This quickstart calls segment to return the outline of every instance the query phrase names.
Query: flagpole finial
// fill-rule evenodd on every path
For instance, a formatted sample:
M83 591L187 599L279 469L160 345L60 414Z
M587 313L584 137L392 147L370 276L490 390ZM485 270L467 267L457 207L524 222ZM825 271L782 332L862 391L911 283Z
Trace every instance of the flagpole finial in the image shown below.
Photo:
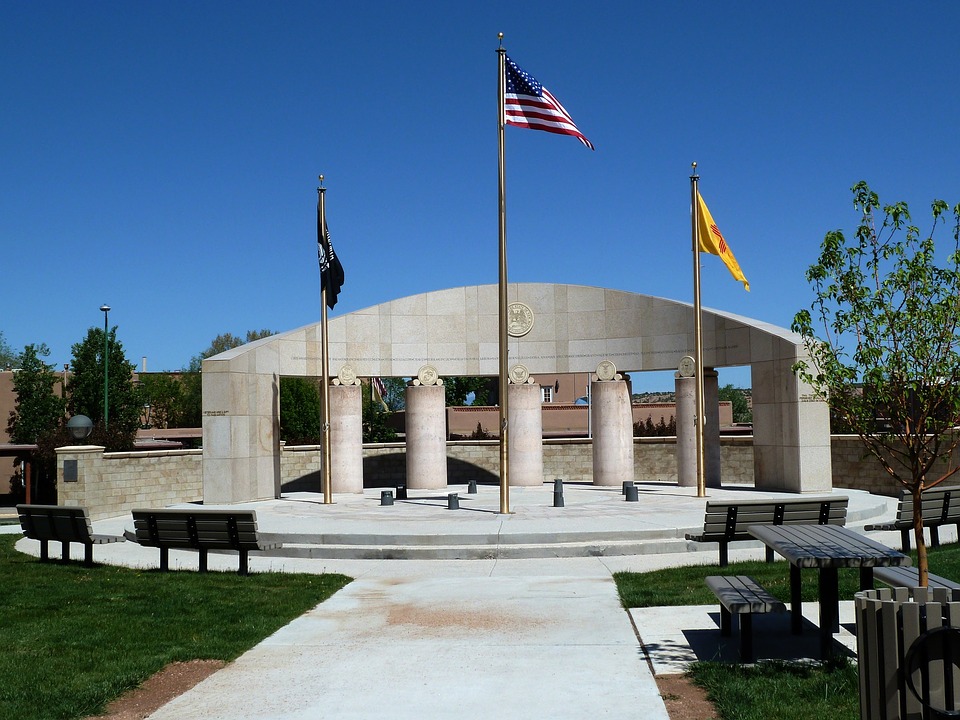
M504 33L499 31L498 36L499 44L499 48L497 49L502 49L503 43Z
M318 175L318 179L321 187L322 187L324 179L324 175L323 174L319 174L321 175Z
M691 179L693 179L698 178L697 169L697 165L699 164L695 161L691 163L692 171Z

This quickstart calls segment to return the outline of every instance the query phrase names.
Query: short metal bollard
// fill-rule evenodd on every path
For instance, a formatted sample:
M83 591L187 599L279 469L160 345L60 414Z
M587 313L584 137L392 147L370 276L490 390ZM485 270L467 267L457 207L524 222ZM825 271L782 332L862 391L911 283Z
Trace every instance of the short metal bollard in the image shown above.
M381 493L381 498L380 502L381 506L392 506L394 502L393 490L382 490Z
M407 490L405 482L398 482L396 486L396 498L399 500L407 500Z
M468 486L467 493L470 494L477 494L477 484L476 480L471 480L468 482Z
M635 486L631 485L625 487L625 500L628 502L638 502L638 490Z
M623 481L622 488L622 495L626 495L628 487L633 487L634 483L634 481Z
M553 507L564 507L563 488L563 480L558 478L554 480Z
M458 493L448 493L448 509L451 510L459 509L459 502Z

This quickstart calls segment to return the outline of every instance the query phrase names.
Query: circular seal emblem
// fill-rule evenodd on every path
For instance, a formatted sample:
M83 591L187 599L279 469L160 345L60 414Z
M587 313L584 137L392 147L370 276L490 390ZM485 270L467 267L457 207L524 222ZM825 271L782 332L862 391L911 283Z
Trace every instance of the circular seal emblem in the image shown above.
M518 364L509 369L509 379L515 384L525 384L529 377L529 370L522 364Z
M534 324L534 315L530 307L523 303L519 302L510 303L507 309L507 330L509 335L513 337L521 337L529 333Z
M599 363L596 371L598 379L602 381L608 381L613 380L616 376L616 368L613 362L605 360Z
M340 367L337 377L342 385L350 386L354 384L357 378L355 370L352 365L345 364Z
M439 378L439 375L435 367L431 365L423 365L418 372L418 379L422 385L429 386L436 384Z
M681 377L692 377L695 373L695 359L689 356L684 356L681 360L678 367L678 371Z

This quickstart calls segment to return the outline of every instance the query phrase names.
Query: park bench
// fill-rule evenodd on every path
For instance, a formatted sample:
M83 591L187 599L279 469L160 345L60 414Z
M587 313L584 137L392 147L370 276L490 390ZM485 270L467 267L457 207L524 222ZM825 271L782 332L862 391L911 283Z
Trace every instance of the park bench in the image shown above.
M61 558L64 563L70 560L70 543L78 543L84 545L85 551L84 565L93 566L93 546L97 544L105 544L124 541L125 537L117 535L93 534L92 524L85 508L77 506L67 506L19 504L17 508L21 527L25 537L40 541L40 560L45 561L49 560L48 544L51 540L61 542Z
M845 525L848 502L846 495L825 497L802 497L794 499L754 499L706 502L703 532L696 534L686 533L685 539L696 542L719 542L719 564L722 568L728 564L728 546L730 542L753 540L747 529L751 525L774 525L817 524ZM766 562L773 562L773 551L767 547Z
M921 508L923 527L929 528L932 547L939 547L939 527L945 525L955 525L960 535L960 487L954 486L942 487L938 486L924 491L921 497ZM901 531L901 548L904 553L910 550L910 537L913 530L913 497L907 490L901 489L895 519L887 522L865 525L865 531Z
M237 551L239 555L239 575L248 575L248 555L250 551L260 551L281 547L283 543L263 541L259 536L255 510L197 508L193 509L136 509L132 511L134 523L134 540L143 546L156 547L160 549L160 571L169 570L169 549L193 549L199 552L199 572L207 572L207 551Z
M730 636L732 632L732 614L739 615L740 649L741 661L746 663L753 662L752 616L756 613L785 612L787 608L784 603L772 595L749 576L709 576L704 579L706 584L717 597L720 603L721 625L721 636Z
M874 579L892 587L917 587L919 573L917 567L899 566L874 568ZM960 590L960 584L943 577L928 573L928 587L933 587L947 588L953 590Z

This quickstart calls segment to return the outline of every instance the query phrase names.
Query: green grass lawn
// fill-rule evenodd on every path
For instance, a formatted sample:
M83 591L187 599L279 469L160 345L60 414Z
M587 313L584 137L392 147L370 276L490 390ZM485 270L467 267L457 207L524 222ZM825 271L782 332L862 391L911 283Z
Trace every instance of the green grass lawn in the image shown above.
M98 713L112 700L136 686L170 662L197 659L233 660L255 644L341 589L351 579L341 575L257 573L244 577L231 573L211 573L141 571L102 565L86 568L79 563L42 563L13 549L20 535L0 535L0 717L22 720L72 719Z
M826 664L763 662L751 667L715 662L695 662L689 673L695 683L706 689L722 720L857 720L859 716L859 694L857 666L844 659ZM785 602L789 602L789 565L783 561L770 564L758 561L733 563L723 569L716 565L673 568L644 573L621 572L614 575L622 603L628 608L687 605L717 605L716 597L706 587L704 577L716 574L748 574ZM950 544L928 549L930 572L954 580L960 580L960 544ZM859 589L859 569L841 569L839 573L841 599L851 599ZM804 601L817 601L817 573L811 570L801 573ZM917 561L915 550L912 554L914 565Z

